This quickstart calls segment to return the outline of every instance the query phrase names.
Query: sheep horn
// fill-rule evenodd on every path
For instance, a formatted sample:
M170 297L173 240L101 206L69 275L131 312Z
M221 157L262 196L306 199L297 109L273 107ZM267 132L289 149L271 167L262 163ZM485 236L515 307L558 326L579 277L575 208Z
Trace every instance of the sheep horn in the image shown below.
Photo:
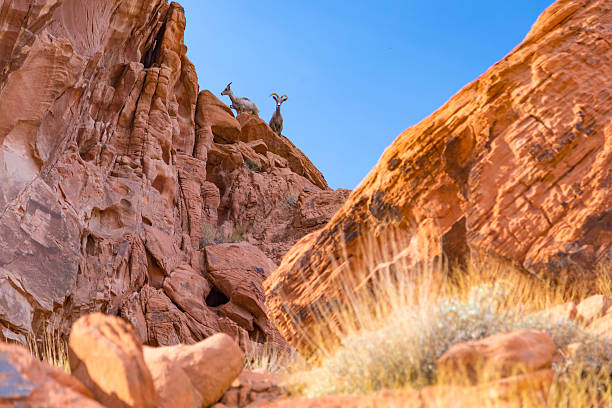
M281 98L282 102L283 101L289 100L288 99L287 95L283 95Z

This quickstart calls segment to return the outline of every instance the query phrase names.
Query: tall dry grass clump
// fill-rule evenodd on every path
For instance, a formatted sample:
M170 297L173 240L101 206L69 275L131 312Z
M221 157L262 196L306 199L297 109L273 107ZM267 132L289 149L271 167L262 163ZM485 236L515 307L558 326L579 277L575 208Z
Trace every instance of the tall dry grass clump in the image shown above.
M42 361L59 368L69 373L70 371L70 367L68 357L68 346L66 340L60 335L58 331L46 326L42 331L42 335L37 338L33 336L27 336L27 346L34 357L40 361Z
M313 352L305 357L302 367L294 367L294 375L300 385L293 391L306 396L333 394L373 393L390 388L419 388L430 385L465 383L462 373L441 376L435 363L452 345L522 328L543 330L551 335L560 350L574 343L584 344L580 352L566 356L554 366L556 376L549 400L556 406L588 406L593 400L612 404L611 376L609 354L612 349L612 339L594 337L574 321L552 317L546 310L569 300L581 300L593 292L611 294L612 267L603 264L597 272L597 281L582 284L544 281L531 276L507 264L490 260L463 270L449 267L440 257L431 262L414 262L414 241L393 232L381 240L369 243L363 251L363 268L354 271L347 261L336 263L331 274L340 285L344 297L342 302L327 301L323 306L314 306L318 322L315 330L303 331L303 335ZM440 253L438 248L416 245L419 250ZM482 372L482 377L491 380L491 376Z

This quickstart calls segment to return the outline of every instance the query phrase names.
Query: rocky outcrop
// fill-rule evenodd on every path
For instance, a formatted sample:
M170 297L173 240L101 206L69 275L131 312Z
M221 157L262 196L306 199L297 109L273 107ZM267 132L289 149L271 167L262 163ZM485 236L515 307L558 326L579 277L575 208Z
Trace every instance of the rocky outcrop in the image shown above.
M271 315L283 334L295 344L299 344L298 323L302 332L313 326L313 309L335 299L341 301L343 284L333 279L344 274L330 274L333 260L350 260L348 270L359 271L368 242L384 239L386 232L395 231L411 243L426 242L429 251L410 251L414 262L433 258L443 252L451 262L464 263L470 257L476 260L481 256L513 261L527 272L546 278L571 277L574 272L588 271L599 262L612 255L612 93L603 84L610 83L612 72L612 10L606 0L558 1L544 12L524 41L505 58L463 89L441 108L419 124L405 131L385 152L376 166L325 228L301 240L285 257L279 268L266 283Z
M217 270L209 274L206 246L240 240L255 245L276 263L301 236L323 225L346 198L346 191L331 192L317 168L284 137L277 136L257 117L234 118L230 109L209 91L200 92L195 69L186 56L183 35L187 20L180 5L162 0L89 0L10 0L0 4L0 248L0 338L24 341L26 333L39 332L46 326L67 334L72 322L84 314L97 311L122 317L132 323L140 340L151 345L171 345L181 342L194 343L218 331L247 337L239 341L257 343L280 338L264 316L262 276L252 272L262 267L259 263L232 269L231 283L221 289L216 284L224 279ZM207 299L218 295L232 300L225 307L207 306ZM306 207L314 199L328 203L324 212ZM242 286L251 284L257 289L250 295ZM235 274L248 273L238 285ZM268 259L264 270L269 271L273 265Z

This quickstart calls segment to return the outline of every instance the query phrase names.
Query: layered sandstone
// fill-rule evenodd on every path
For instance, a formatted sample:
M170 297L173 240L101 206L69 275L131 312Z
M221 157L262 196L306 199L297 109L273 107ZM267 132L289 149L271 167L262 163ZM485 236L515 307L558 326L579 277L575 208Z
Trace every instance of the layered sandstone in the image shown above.
M282 340L265 316L262 282L295 240L324 224L348 194L329 190L322 175L303 154L285 138L277 136L257 117L234 118L230 109L209 91L200 92L194 67L187 58L183 40L186 18L180 5L162 0L10 0L0 3L0 322L1 338L24 341L26 333L39 332L46 326L66 333L77 316L97 311L120 316L132 323L141 341L154 345L169 345L181 342L194 343L218 331L234 335L242 344ZM220 271L212 270L210 253L253 261ZM215 248L229 240L245 242L236 249ZM327 213L308 207L316 200L327 203ZM214 240L207 240L204 233L214 231Z
M326 227L302 239L285 257L278 270L265 282L271 315L285 336L297 344L301 341L297 326L303 331L313 326L313 310L319 310L332 300L342 300L342 289L350 279L340 283L331 271L334 261L348 260L349 271L359 271L363 261L363 249L390 231L396 231L414 245L408 253L416 261L434 257L442 252L453 262L464 263L470 257L487 256L515 262L527 272L552 279L587 270L612 255L612 29L612 7L607 0L559 0L543 13L523 42L505 58L467 86L427 119L402 133L384 153L379 162ZM419 251L422 247L428 248L427 254Z

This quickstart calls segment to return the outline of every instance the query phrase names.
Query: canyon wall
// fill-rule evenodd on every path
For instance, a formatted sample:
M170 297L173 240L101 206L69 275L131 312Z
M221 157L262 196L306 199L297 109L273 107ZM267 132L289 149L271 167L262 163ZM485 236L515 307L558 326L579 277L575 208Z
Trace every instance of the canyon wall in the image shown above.
M78 316L95 311L121 316L133 324L142 341L155 346L197 341L216 332L226 332L244 343L284 342L267 319L262 282L298 238L324 225L348 195L348 191L330 191L321 173L287 138L275 135L261 119L246 115L235 119L231 110L209 91L200 92L195 68L187 58L184 37L186 19L182 6L162 0L5 0L0 5L0 338L24 342L26 335L50 330L65 333Z

